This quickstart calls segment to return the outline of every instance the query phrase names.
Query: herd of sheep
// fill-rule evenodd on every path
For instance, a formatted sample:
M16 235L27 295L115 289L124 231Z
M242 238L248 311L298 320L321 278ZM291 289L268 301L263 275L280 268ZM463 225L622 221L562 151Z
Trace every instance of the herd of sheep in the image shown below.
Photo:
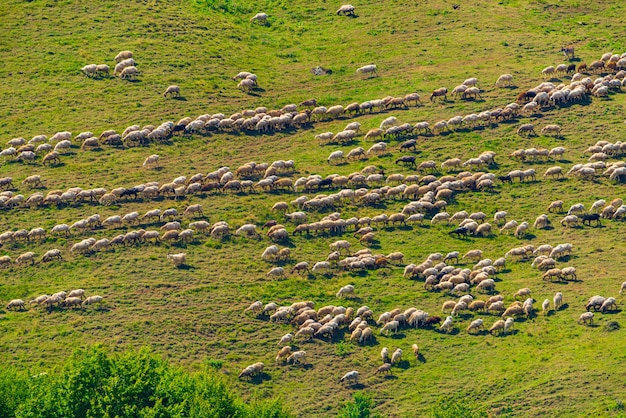
M243 311L260 319L293 327L279 342L275 365L303 365L314 352L294 349L291 345L317 338L324 341L346 340L362 346L411 326L447 334L458 332L461 321L470 321L464 328L469 334L510 336L517 318L532 318L538 312L529 287L510 295L499 294L495 281L508 263L530 261L541 280L567 282L580 280L575 267L565 264L574 249L571 243L518 246L491 260L479 249L430 254L424 261L405 264L403 252L376 253L370 249L380 230L418 224L438 228L441 223L454 228L444 232L461 239L511 233L518 239L526 239L531 229L547 229L553 222L565 227L601 225L601 219L619 220L626 217L626 207L621 199L598 199L587 210L584 203L574 202L566 212L563 201L553 201L537 219L515 220L505 210L489 214L460 210L449 214L446 209L458 193L483 193L516 181L542 181L535 168L498 173L488 171L496 166L494 152L484 151L472 158L417 161L415 155L398 155L394 162L409 172L386 174L373 164L348 175L331 174L292 178L295 168L294 160L277 160L270 164L249 162L232 171L226 166L211 172L182 175L165 184L155 181L115 189L75 187L28 195L13 192L21 187L45 189L45 174L31 174L16 185L11 177L0 178L0 209L35 210L42 206L87 205L124 206L127 201L198 198L214 193L268 193L286 195L305 193L267 208L276 219L261 226L248 223L234 226L222 221L210 224L201 204L190 204L183 210L154 208L142 214L135 211L102 219L97 213L71 223L59 223L48 231L41 227L26 229L14 224L0 235L0 246L22 248L57 235L68 238L68 251L52 248L39 257L43 264L73 256L91 254L129 245L191 245L203 234L219 240L231 235L246 239L267 240L269 244L260 257L272 266L265 277L282 280L288 275L337 275L402 266L404 279L423 282L423 289L456 298L443 302L441 318L416 307L398 308L376 315L368 306L350 307L327 305L316 310L314 301L297 302L287 306L256 301ZM571 82L557 85L548 80L526 91L505 106L439 120L432 124L425 121L400 123L396 116L386 117L380 125L362 131L362 123L350 121L342 131L318 133L313 140L315 145L348 144L362 139L375 141L371 146L332 151L326 161L331 166L416 149L418 137L481 128L593 98L602 99L626 85L626 55L606 54L590 64L549 66L542 71L543 78L571 75ZM418 92L326 107L313 99L275 109L260 107L231 114L205 114L148 126L131 125L120 134L110 129L97 136L88 130L75 136L64 130L50 137L12 138L0 153L1 158L33 163L41 154L41 164L59 164L61 155L79 143L82 150L95 150L103 146L144 146L157 141L169 141L176 135L208 135L214 133L242 132L248 134L286 132L329 121L423 105ZM602 174L612 182L626 183L626 161L607 161L626 154L626 142L599 140L585 151L590 158L566 171L560 166L550 166L543 171L544 182L568 176L592 181ZM9 301L5 309L20 311L33 304L45 307L83 307L103 302L102 295L86 297L83 289L38 296L27 303L20 298ZM296 235L317 239L333 238L326 258L315 260L294 260L287 244ZM479 101L486 93L473 76L450 90L445 86L431 91L429 101L455 99ZM508 156L513 161L538 163L563 160L566 147L514 149ZM616 297L591 296L577 322L591 325L595 314L618 310ZM342 218L342 207L378 207L398 201L408 201L398 213ZM130 80L139 74L131 51L119 52L113 74ZM372 372L385 375L402 362L403 348L396 348L391 355L385 346L381 351L382 364ZM563 311L567 291L542 296L541 313ZM35 264L38 255L28 250L12 258L8 253L0 257L0 267ZM244 92L257 87L257 75L242 71L232 78ZM80 69L88 77L109 76L110 68L107 64L89 64ZM239 378L253 378L265 372L265 363L258 362L242 369ZM166 254L176 268L193 260L192 251ZM351 300L359 289L348 283L338 290L335 298ZM562 126L548 123L538 131L543 135L562 136ZM517 135L538 136L534 123L519 124ZM355 70L359 75L378 76L378 67L370 63ZM147 169L159 167L161 156L152 153L142 164ZM357 383L360 373L356 369L343 374L339 382ZM512 85L513 75L502 74L495 83L498 88ZM174 84L165 89L163 96L180 96L182 88ZM95 238L92 234L113 229L126 230L114 236ZM355 15L355 7L343 4L336 15ZM268 15L260 12L250 20L267 25ZM418 362L422 354L416 343L409 348ZM606 72L594 79L582 73ZM626 281L620 286L619 295L626 291ZM573 56L573 50L563 49L565 56ZM290 271L283 265L295 261ZM355 251L356 241L365 248ZM389 143L403 140L396 148Z

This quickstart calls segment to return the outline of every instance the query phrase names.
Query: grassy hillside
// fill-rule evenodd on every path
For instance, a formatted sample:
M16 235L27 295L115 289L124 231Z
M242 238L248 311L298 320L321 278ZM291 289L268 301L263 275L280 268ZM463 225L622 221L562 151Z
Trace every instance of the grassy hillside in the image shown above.
M452 226L419 225L377 228L376 253L404 252L403 264L364 273L335 272L330 276L290 274L279 282L265 278L272 265L259 257L271 241L233 236L219 240L199 235L191 244L142 244L82 255L70 254L71 245L87 237L108 238L140 227L102 228L37 242L4 243L0 255L18 256L27 250L37 253L37 264L4 269L0 283L0 364L40 372L61 365L75 348L103 342L115 352L148 345L157 353L191 369L199 369L204 361L221 362L224 375L248 400L281 397L297 416L333 416L357 388L370 393L383 417L424 416L441 396L461 401L470 399L477 409L508 416L623 415L625 330L606 331L610 320L623 325L623 312L596 315L594 327L575 324L590 295L618 296L625 258L623 221L603 220L601 227L562 228L558 223L564 214L551 214L552 230L532 230L524 240L496 232L489 238L456 239L448 234ZM416 174L393 163L402 153L396 140L388 141L389 154L330 167L326 162L329 152L373 145L361 136L350 145L319 145L313 136L326 131L339 132L349 121L358 121L365 132L390 115L402 122L435 121L505 106L526 90L542 82L541 69L565 62L560 47L574 44L579 62L591 63L606 52L625 53L623 17L626 7L612 2L544 1L460 2L456 10L451 2L363 1L354 18L335 15L340 2L185 0L120 2L32 1L0 2L0 58L0 143L66 130L71 132L117 130L205 114L230 113L261 106L276 109L314 97L325 107L418 92L424 105L314 123L288 132L261 135L238 132L175 136L171 142L143 147L85 151L76 146L55 166L0 160L0 177L13 177L16 195L74 187L114 189L152 181L164 183L182 175L205 174L227 165L233 171L242 163L294 159L297 171L280 176L346 175L373 164L391 173ZM530 287L537 306L560 290L567 307L550 315L517 320L512 336L468 335L464 328L480 316L488 327L499 318L489 314L467 314L457 320L452 335L424 329L404 329L393 337L381 336L375 326L376 342L365 346L353 344L342 330L331 342L319 339L293 346L308 353L305 366L274 366L278 339L295 328L242 314L255 299L285 305L308 299L316 305L370 306L376 318L382 312L414 306L436 316L449 295L425 291L421 280L402 279L405 264L422 262L430 253L480 249L494 261L516 245L572 242L575 252L557 265L577 267L578 282L547 283L529 262L510 263L495 284L508 305L519 288ZM532 223L553 200L590 205L597 199L625 198L622 187L601 176L590 182L571 177L555 180L542 178L545 169L556 163L565 169L588 160L582 151L599 140L615 142L623 138L624 93L567 106L548 108L534 116L446 134L418 137L417 161L473 158L487 149L497 152L496 163L485 170L500 176L514 169L536 168L538 181L496 185L494 192L458 192L445 210L484 211L491 218L496 210L508 210L510 219ZM276 191L248 193L206 193L181 198L131 199L109 207L89 202L59 206L0 210L0 231L69 224L96 213L102 217L174 207L181 213L189 204L202 203L206 221L226 221L233 227L276 219L293 231L295 225L269 210L275 202L293 200L304 192ZM77 288L106 297L102 309L46 311L32 306L26 313L5 310L6 302ZM285 267L288 272L297 261L324 261L334 240L347 238L356 250L364 248L350 232L339 236L289 236L292 259ZM114 65L113 56L123 49L132 50L141 74L136 82L84 76L79 69L90 63ZM468 77L478 77L483 99L428 102L429 92L444 85L450 91ZM516 148L565 146L562 162L519 162L507 157ZM407 199L371 206L348 204L337 208L343 219L400 212ZM390 378L373 375L383 347L404 349L404 360ZM562 138L516 136L518 126L529 121L539 128L554 122L563 127ZM260 86L248 94L237 89L232 77L240 71L255 72ZM266 363L265 375L250 382L236 379L242 368L259 360ZM350 386L336 382L345 372L355 369L361 373L360 385ZM188 268L175 269L165 255L186 251ZM343 285L354 284L357 298L339 301L334 294ZM20 182L33 173L42 176L44 188L32 191ZM39 263L42 254L53 247L61 250L64 261ZM354 73L357 67L373 63L378 67L378 77L365 78ZM514 87L497 89L493 82L504 72L514 75ZM160 170L142 169L142 161L150 154L161 155ZM181 86L181 99L164 98L162 92L172 83ZM249 19L260 10L269 14L268 26L251 23ZM309 70L319 65L332 70L331 75L315 76ZM317 221L332 211L308 212L308 222ZM417 363L409 347L418 343L424 356ZM162 223L142 224L143 229L158 229ZM570 82L560 75L553 83Z

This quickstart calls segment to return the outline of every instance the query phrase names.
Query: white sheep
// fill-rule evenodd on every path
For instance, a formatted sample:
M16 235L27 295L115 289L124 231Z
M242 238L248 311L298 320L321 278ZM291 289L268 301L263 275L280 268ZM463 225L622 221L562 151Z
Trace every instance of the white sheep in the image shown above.
M336 161L342 160L344 159L344 155L343 151L339 150L337 151L335 151L330 154L327 160L328 164L331 164Z
M99 295L95 295L87 298L82 302L82 305L85 306L91 305L99 303L103 301L103 297Z
M7 304L6 309L9 310L14 309L25 310L25 302L21 299L13 299Z
M276 268L272 268L267 274L267 277L272 278L285 278L285 271L283 267L274 267Z
M591 325L593 321L594 313L592 312L586 312L582 314L581 314L577 322L580 324L580 323L587 324Z
M346 295L354 295L355 290L353 285L346 285L339 289L339 290L336 295L337 298L346 297L348 296Z
M342 5L337 11L336 14L339 15L347 15L354 16L355 7L354 6L349 4L344 4L346 5Z
M176 95L178 98L180 95L180 87L176 85L171 85L167 87L164 93L163 92L164 97L167 97L168 94L172 95Z
M87 75L88 77L93 76L96 74L97 69L97 65L95 64L88 64L90 65L85 65L85 66L81 68L81 71Z
M354 384L358 383L358 379L359 375L358 371L354 370L347 373L342 377L338 380L341 382L345 381L349 383L351 380Z
M441 331L445 331L447 333L451 332L453 329L453 320L452 316L447 316L447 317L441 325L440 328Z
M142 166L148 168L151 166L157 168L159 167L158 162L160 157L156 153L152 155L148 156L144 161Z
M134 66L128 66L121 70L119 77L122 79L133 79L139 74L139 70Z
M258 13L249 20L252 22L258 22L258 23L266 25L267 23L268 16L266 13L260 12L262 13Z
M122 51L117 54L114 59L116 62L120 62L124 60L129 59L133 57L133 53L131 51L125 50L126 51Z
M377 66L372 64L370 65L366 65L359 68L356 71L357 74L376 74L377 76Z
M482 328L484 328L483 320L479 318L471 322L467 328L467 332L470 333L474 330L477 331Z
M170 260L174 263L175 267L180 267L186 264L186 253L178 253L176 254L168 254L167 257Z
M512 85L511 84L513 80L513 76L510 74L504 74L500 76L499 77L495 84L499 87Z

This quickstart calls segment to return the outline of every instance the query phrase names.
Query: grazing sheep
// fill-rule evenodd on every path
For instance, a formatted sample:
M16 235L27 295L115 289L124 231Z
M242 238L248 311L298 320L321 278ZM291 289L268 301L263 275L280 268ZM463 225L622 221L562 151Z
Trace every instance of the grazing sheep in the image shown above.
M374 374L383 373L381 374L387 373L391 374L392 372L392 364L390 363L384 363L384 364L380 366L375 370Z
M577 322L580 324L580 323L587 324L587 322L590 326L593 322L593 320L594 314L591 312L586 312L582 314L581 314Z
M285 278L285 271L283 267L277 267L273 268L268 272L266 276L270 278Z
M164 93L163 92L164 97L167 97L168 94L173 95L177 95L175 96L180 97L180 87L176 85L171 85L167 87Z
M246 377L250 378L258 375L263 372L264 367L264 363L260 362L258 362L243 369L241 373L237 376L240 380L242 377Z
M18 309L21 311L26 309L25 307L25 303L23 300L19 299L13 299L7 304L6 309L9 310L13 310Z
M358 371L354 370L347 373L342 377L338 381L341 382L345 381L349 383L351 380L354 384L358 383L358 379L359 375Z
M151 166L157 168L159 167L158 163L159 159L159 155L155 154L151 155L145 159L142 166L147 168Z
M474 330L478 332L479 329L484 328L483 320L479 318L471 322L467 328L467 332L470 333Z
M290 333L288 333L281 337L280 341L278 342L278 346L281 347L290 344L293 340L294 339L294 335Z
M42 256L41 262L49 262L56 258L56 259L61 260L62 260L61 251L57 249L53 249L48 251Z
M397 364L401 362L401 360L403 352L399 347L398 349L396 349L392 355L391 360L391 364Z
M611 297L608 297L601 306L599 310L603 313L607 312L609 310L618 309L615 298Z
M175 267L180 267L186 264L186 253L179 253L175 254L168 254L166 258L170 260L174 263ZM175 231L167 231L170 232L177 232ZM164 241L165 239L165 233L164 235Z
M129 59L133 57L133 53L131 51L125 50L126 51L122 51L117 54L114 59L116 62L120 62L124 60Z
M268 16L266 13L260 12L262 13L258 13L249 20L252 22L257 22L261 24L267 25L267 20Z
M504 332L505 322L505 321L501 319L499 320L498 320L490 327L489 331L492 335L496 330L499 333L497 334L501 334Z
M443 87L442 87L435 90L431 93L430 100L431 102L435 101L437 97L443 97L443 101L447 101L447 92L448 92L447 88Z
M510 86L513 80L513 76L510 74L504 74L500 76L499 77L495 83L497 87Z
M377 73L377 69L376 65L370 64L372 65L366 65L359 68L356 71L357 74L373 74L378 75Z
M134 66L128 66L123 69L120 73L119 77L122 79L133 79L139 74L139 70Z
M305 351L300 350L293 353L287 358L287 363L290 364L299 364L300 361L304 359L306 355Z
M354 6L347 4L346 5L342 5L337 11L336 14L339 15L347 15L354 16L355 8Z
M561 128L559 125L553 124L549 124L551 125L546 125L543 129L542 127L541 134L543 135L548 134L552 134L556 136L560 135Z
M522 134L526 134L528 136L532 135L536 135L536 133L534 130L534 125L529 123L525 123L527 124L523 124L518 128L517 133L518 135L522 136Z
M347 295L354 295L354 286L352 285L345 285L337 292L336 297L339 298L343 297L347 297Z
M447 317L443 323L441 324L440 329L441 331L445 331L447 333L451 332L453 329L453 320L452 316L447 316Z
M82 306L94 305L103 301L103 297L99 295L95 295L87 298L82 302Z

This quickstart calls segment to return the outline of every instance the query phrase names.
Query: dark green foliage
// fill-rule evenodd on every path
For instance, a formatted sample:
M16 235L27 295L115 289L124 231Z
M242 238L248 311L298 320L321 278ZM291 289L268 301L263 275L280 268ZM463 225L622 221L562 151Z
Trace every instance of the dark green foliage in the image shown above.
M43 373L30 377L11 368L0 373L0 417L62 417L93 418L116 417L155 418L178 418L259 417L272 418L289 417L279 401L263 401L247 405L231 393L223 379L210 368L193 374L172 366L168 362L153 354L148 349L117 355L108 355L105 349L100 346L95 346L86 350L77 350L59 373Z
M339 412L338 418L379 418L382 416L376 412L372 413L371 409L375 407L375 403L370 396L362 392L356 392L353 396L354 401L347 402L343 409Z

